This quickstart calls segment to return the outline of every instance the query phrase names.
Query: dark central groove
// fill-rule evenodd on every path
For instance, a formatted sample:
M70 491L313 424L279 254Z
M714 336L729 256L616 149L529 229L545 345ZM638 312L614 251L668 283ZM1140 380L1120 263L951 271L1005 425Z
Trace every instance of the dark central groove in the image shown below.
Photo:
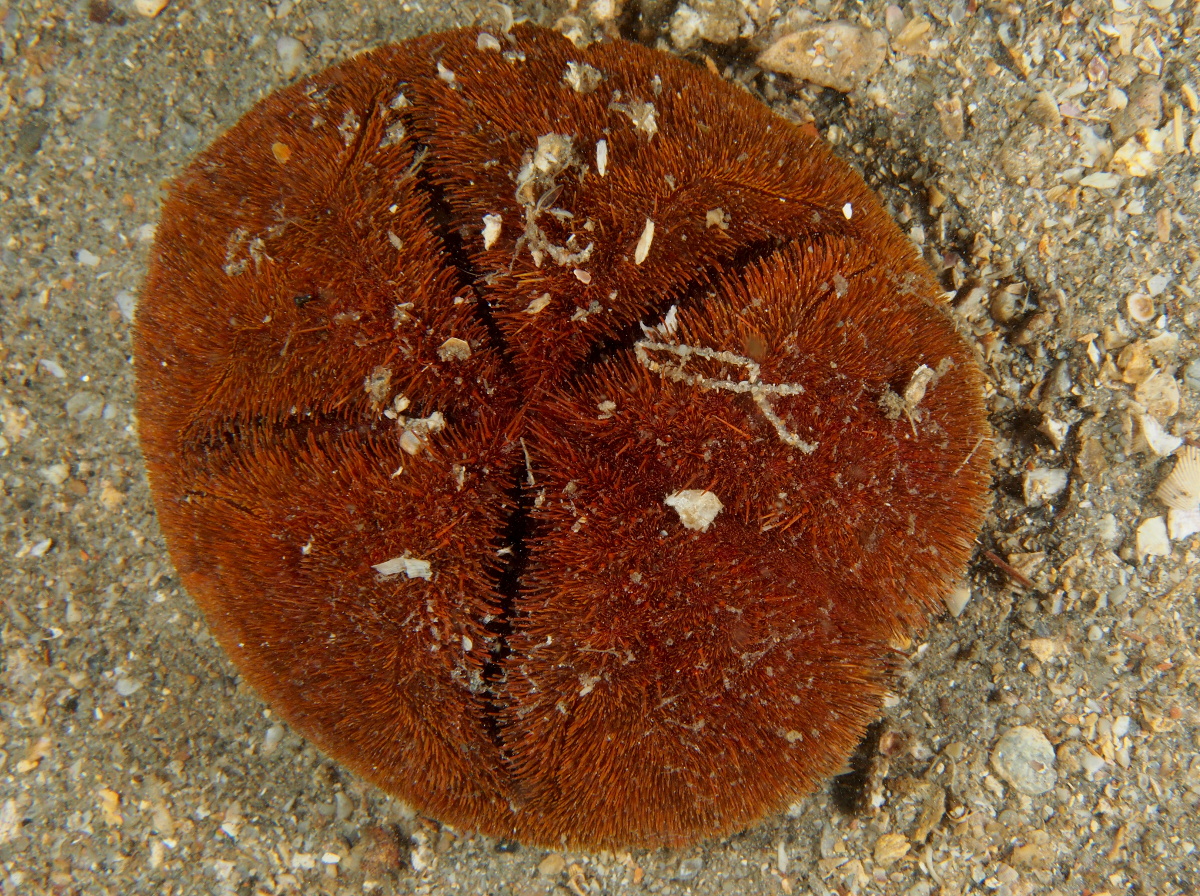
M485 684L483 725L496 748L506 757L511 753L501 730L499 716L507 703L502 696L507 677L507 662L513 651L509 639L514 630L514 624L521 611L516 607L522 588L522 581L529 563L530 541L535 525L532 517L533 493L526 486L527 469L523 460L514 470L510 496L516 505L502 532L503 563L496 568L495 592L500 601L498 614L483 626L490 636L488 660L484 664L482 675Z
M449 262L457 273L460 285L474 293L480 318L488 332L492 345L499 354L505 373L516 379L516 365L514 357L489 304L485 287L480 284L481 276L471 259L462 234L454 225L454 213L443 186L433 177L426 164L418 164L414 175L418 189L426 196L429 205L431 229L440 239ZM426 158L436 157L433 145L418 142L414 149L414 158L420 158L422 153L427 153Z
M674 304L682 311L690 308L701 302L716 286L721 276L729 270L737 270L766 258L786 246L789 241L779 237L768 237L742 247L727 258L716 259L695 274L679 294L648 306L639 320L632 322L619 335L597 342L577 366L576 376L585 376L597 366L620 352L631 350L642 337L641 325L662 318Z
M480 703L482 710L481 723L487 736L502 756L509 757L512 749L506 743L500 717L508 703L504 695L508 659L513 654L509 639L514 630L521 585L529 560L529 538L533 529L532 511L533 495L526 485L528 473L526 456L522 456L512 473L512 485L508 493L515 506L501 533L501 561L495 569L495 594L498 599L498 613L483 626L488 635L488 657L481 668L484 688ZM426 165L418 165L415 172L416 185L428 201L430 226L442 243L447 259L457 273L460 285L474 293L479 318L487 330L491 344L499 354L504 372L514 382L517 378L516 360L489 303L486 286L465 245L463 234L455 224L455 214L444 189ZM419 142L413 150L417 156L424 152L435 158L434 146Z

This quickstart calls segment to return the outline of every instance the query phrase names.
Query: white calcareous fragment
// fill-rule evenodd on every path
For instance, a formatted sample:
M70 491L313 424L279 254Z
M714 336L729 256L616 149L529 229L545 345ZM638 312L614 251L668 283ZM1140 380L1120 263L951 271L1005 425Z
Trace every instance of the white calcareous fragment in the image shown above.
M386 578L398 575L402 573L409 579L419 578L428 580L432 578L432 567L429 561L412 557L406 553L378 564L374 564L373 568L382 576Z
M629 104L619 103L611 103L609 108L622 113L627 117L637 132L648 140L653 138L658 131L656 106L649 102L634 102Z
M647 257L654 237L655 225L652 219L646 218L644 228L635 248L634 257L635 264L639 265L643 263Z
M569 61L562 79L565 84L577 93L586 94L594 92L603 79L602 73L591 64Z
M460 361L469 359L471 355L471 349L469 343L460 338L454 337L450 337L443 342L438 350L438 356L441 361Z
M1065 489L1067 482L1067 471L1063 469L1038 468L1025 473L1023 481L1024 498L1027 506L1034 506L1044 504L1059 494Z
M1189 445L1183 448L1177 455L1174 467L1158 487L1156 494L1159 500L1169 508L1185 511L1194 511L1200 508L1200 449Z
M457 88L456 78L456 74L448 68L440 61L437 61L437 68L438 78L452 87Z
M595 154L598 174L602 177L606 175L608 163L608 145L607 140L602 138L597 141L596 146Z
M445 429L446 425L445 419L440 411L435 411L426 417L420 418L413 418L399 417L396 422L402 427L399 441L401 449L410 455L418 455L429 441L430 436Z
M524 309L524 313L531 315L535 315L541 312L551 303L552 299L551 295L547 292L532 300Z
M1137 556L1139 561L1152 556L1169 556L1171 551L1170 542L1166 521L1161 515L1144 520L1139 526L1136 532L1136 540Z
M843 205L842 210L843 215L847 220L851 220L853 216L853 207L851 202L848 202Z
M477 37L476 42L477 49L481 51L500 51L501 47L500 41L492 34L485 32L480 32Z
M483 224L482 237L485 250L491 249L498 239L500 235L502 227L502 215L494 213L483 216Z
M689 529L703 532L707 530L724 506L716 494L707 490L685 489L665 496L664 503L676 511L683 526Z

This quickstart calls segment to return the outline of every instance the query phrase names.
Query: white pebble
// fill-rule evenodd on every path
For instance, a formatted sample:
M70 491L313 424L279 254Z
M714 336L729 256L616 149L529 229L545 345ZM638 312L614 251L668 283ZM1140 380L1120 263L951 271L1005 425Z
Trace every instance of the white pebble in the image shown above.
M94 267L98 265L100 261L99 257L87 249L80 249L76 254L76 258L79 263L89 267Z
M999 740L991 756L992 764L1000 776L1019 792L1029 795L1038 795L1051 790L1057 782L1056 759L1054 747L1041 731L1030 726L1017 726L1007 731Z
M115 301L122 318L126 321L131 323L134 318L136 309L137 299L133 293L127 290L120 290L115 297Z
M60 486L69 478L70 473L70 469L68 465L64 463L59 463L42 468L41 474L51 485Z
M276 724L268 728L264 736L262 750L264 754L270 754L279 744L284 736L285 730L282 725Z
M306 55L306 47L302 42L292 36L284 36L277 39L276 46L281 71L285 78L291 78L297 74L304 62Z
M482 219L484 226L482 232L483 243L485 251L491 249L498 239L500 235L502 227L502 215L493 213L484 215Z
M38 366L56 378L61 379L65 378L65 370L56 362L49 359L41 359Z

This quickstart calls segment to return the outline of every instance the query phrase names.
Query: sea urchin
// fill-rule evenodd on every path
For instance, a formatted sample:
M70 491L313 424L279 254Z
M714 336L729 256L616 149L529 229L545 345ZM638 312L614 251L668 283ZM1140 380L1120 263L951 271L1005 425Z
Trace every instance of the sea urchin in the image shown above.
M984 511L989 451L978 366L943 309L937 283L859 177L820 142L709 74L661 53L618 41L578 49L557 34L521 26L499 37L468 29L379 48L265 98L175 181L165 206L135 327L140 433L161 525L180 576L245 678L296 728L361 775L448 824L534 843L677 845L749 825L835 773L880 708L893 662L889 641L919 625L963 569Z

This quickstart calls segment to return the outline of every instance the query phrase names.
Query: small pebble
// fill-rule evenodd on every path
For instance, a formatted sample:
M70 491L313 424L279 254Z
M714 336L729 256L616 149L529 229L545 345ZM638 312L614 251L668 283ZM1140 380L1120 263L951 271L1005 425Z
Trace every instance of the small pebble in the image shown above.
M127 322L132 322L134 318L137 301L136 295L128 290L120 290L115 297L115 301L118 309L123 319Z
M27 108L34 109L40 109L44 105L46 98L46 94L43 88L39 87L35 87L27 90L23 97L23 103Z
M292 78L298 73L306 58L306 48L304 44L294 37L284 36L277 39L276 46L281 72L285 78Z
M555 853L550 853L538 864L538 872L542 877L549 878L557 877L565 869L566 865L565 859L561 854Z
M1048 792L1057 783L1056 760L1054 747L1041 731L1030 726L1017 726L1006 732L999 740L991 756L992 764L1000 776L1019 792L1029 795L1037 795Z
M704 867L704 861L702 857L692 857L680 861L678 874L676 876L676 880L690 880L696 877Z
M41 359L39 362L39 367L56 378L61 379L65 378L65 370L56 362L49 359Z
M94 267L98 265L100 261L99 257L87 249L79 249L75 257L79 263L89 267Z
M122 677L117 680L115 687L118 694L123 697L128 697L140 690L143 686L141 682L127 677Z
M281 741L285 732L284 726L277 724L272 726L265 732L262 750L264 754L271 754Z

